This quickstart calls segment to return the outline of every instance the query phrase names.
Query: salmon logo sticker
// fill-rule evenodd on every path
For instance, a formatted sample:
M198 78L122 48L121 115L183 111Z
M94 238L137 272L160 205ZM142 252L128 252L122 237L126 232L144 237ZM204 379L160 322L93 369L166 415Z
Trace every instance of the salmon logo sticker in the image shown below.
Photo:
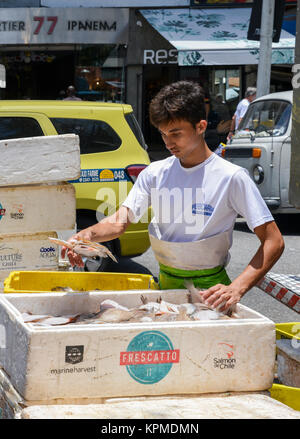
M236 365L236 360L234 357L234 348L235 348L233 344L225 342L221 342L217 344L222 348L222 353L217 357L213 358L214 363L214 367L222 370L227 369L234 369Z
M233 350L234 346L228 343L219 343L219 345L225 345L223 346L227 347L226 352L227 357L230 358L234 355L234 354Z
M174 363L179 363L180 355L180 349L174 349L171 341L166 335L159 331L145 331L136 336L129 344L127 350L120 353L120 365L125 366L129 374L133 379L142 384L153 384L162 380L170 371Z

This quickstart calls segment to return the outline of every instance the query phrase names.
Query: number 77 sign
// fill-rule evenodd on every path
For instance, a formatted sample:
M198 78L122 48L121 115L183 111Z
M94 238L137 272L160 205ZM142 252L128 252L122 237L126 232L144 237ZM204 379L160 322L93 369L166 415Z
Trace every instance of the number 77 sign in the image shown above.
M37 21L37 25L34 31L34 35L38 35L40 32L44 24L45 20L45 18L48 23L50 22L51 23L49 26L48 24L47 33L49 35L51 35L53 33L58 20L58 17L56 16L51 16L47 17L41 16L34 16L33 19L36 23Z

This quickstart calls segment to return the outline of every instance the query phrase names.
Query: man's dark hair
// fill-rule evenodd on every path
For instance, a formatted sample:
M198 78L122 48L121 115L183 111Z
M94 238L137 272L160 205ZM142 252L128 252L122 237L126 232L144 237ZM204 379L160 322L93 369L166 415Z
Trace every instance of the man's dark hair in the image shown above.
M198 83L190 81L186 81L182 80L168 85L162 88L150 103L149 110L150 122L156 127L163 123L167 123L173 120L184 120L189 122L194 126L201 120L206 120L205 102L204 100L205 96L203 88Z

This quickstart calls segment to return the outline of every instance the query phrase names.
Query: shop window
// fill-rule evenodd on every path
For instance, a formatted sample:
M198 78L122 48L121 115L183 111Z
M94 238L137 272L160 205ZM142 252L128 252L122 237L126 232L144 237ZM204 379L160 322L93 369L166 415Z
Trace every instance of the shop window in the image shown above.
M122 45L105 44L96 46L84 46L78 49L76 53L75 80L75 86L77 90L77 94L81 99L86 100L112 102L123 103L125 98L124 93L125 89L124 78L124 68L126 52L126 47Z
M34 137L39 136L43 136L44 134L39 124L36 119L25 117L0 117L0 139L3 140L21 138Z
M63 118L50 118L58 134L75 134L79 136L80 142L80 150L81 154L88 154L115 150L119 148L122 142L121 138L117 134L110 125L103 121L83 119Z

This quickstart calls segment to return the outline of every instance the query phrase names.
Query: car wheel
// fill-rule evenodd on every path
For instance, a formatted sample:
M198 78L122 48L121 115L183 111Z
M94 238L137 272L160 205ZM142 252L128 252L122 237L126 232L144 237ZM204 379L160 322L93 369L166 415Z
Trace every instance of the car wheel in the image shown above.
M103 272L108 271L108 270L111 265L112 261L110 257L105 257L107 258L96 256L98 257L96 257L92 259L85 259L84 262L84 271L91 272ZM101 243L101 244L106 246L113 254L114 250L114 247L112 242L108 240L108 242Z

